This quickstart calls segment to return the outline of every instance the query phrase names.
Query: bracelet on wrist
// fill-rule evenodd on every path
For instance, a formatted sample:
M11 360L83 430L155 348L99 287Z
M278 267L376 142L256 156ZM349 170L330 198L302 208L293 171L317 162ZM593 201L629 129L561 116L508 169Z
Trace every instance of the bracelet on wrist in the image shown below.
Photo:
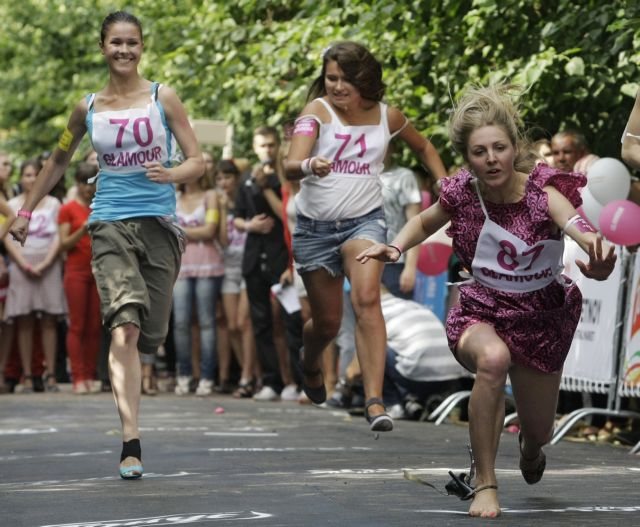
M313 168L311 166L312 160L313 162L314 157L304 159L301 163L301 169L302 173L306 176L314 174Z
M403 252L401 246L392 244L386 244L390 247L398 251L399 256L397 257L399 258L402 256Z
M19 209L17 212L17 216L26 218L27 219L31 219L32 215L32 212L24 209Z

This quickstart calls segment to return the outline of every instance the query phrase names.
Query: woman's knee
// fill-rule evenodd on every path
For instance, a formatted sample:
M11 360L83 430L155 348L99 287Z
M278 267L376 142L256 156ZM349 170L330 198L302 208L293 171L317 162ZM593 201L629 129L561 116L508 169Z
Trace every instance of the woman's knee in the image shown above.
M505 382L511 363L510 352L504 343L493 343L482 348L475 356L476 378L482 377L494 382L501 383Z
M249 321L245 321L243 325L237 318L226 318L226 324L227 330L231 333L237 333L243 330L247 325Z
M313 319L313 330L317 338L321 340L331 341L336 337L340 328L341 320L335 317L326 316L318 319Z
M380 310L380 295L379 284L376 284L376 287L364 287L360 288L356 291L352 291L351 297L351 301L354 311L357 315L372 309L376 310Z
M140 332L139 328L134 323L126 323L111 329L111 338L112 344L118 347L129 347L137 344Z

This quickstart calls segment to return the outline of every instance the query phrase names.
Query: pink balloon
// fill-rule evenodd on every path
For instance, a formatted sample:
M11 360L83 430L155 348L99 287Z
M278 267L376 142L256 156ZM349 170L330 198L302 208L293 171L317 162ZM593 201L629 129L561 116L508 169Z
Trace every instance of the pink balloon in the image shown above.
M421 191L421 195L422 201L421 206L421 210L424 210L430 207L433 202L433 199L431 193L427 191Z
M616 244L627 246L640 244L640 206L628 200L615 200L604 206L601 212L599 220L600 229L605 238Z
M452 253L452 248L448 245L436 242L430 242L421 245L417 265L419 271L428 276L435 276L447 270L449 259Z

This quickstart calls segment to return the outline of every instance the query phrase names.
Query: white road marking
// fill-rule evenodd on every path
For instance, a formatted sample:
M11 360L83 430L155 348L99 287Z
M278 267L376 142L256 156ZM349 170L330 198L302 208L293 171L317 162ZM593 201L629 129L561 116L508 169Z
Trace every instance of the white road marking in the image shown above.
M53 433L57 433L58 429L51 427L44 429L27 428L15 429L0 429L0 435L32 435Z
M373 449L366 447L289 447L252 447L236 448L230 447L228 448L209 448L208 451L213 452L251 452L255 453L264 452L291 452L300 451L325 452L348 451L369 451Z
M81 452L59 453L55 453L39 455L20 455L0 456L0 462L5 461L14 461L30 459L48 458L51 457L55 458L62 457L73 457L94 456L110 454L114 452L110 450L103 450L105 451L89 452Z
M277 437L280 435L275 432L205 432L204 435L209 436L232 437Z
M258 520L272 517L272 514L257 511L239 512L232 512L206 513L182 513L163 516L94 521L84 521L61 524L51 524L40 527L134 527L149 525L157 526L178 525L219 521L237 521Z
M500 509L503 514L529 514L552 513L636 513L640 511L640 506L589 506L579 507L574 506L563 508L552 508L546 509L542 508L528 509L511 509L504 507ZM421 509L412 511L417 513L434 514L444 514L467 515L467 511L462 511L443 509Z
M108 476L82 479L62 480L47 480L27 482L14 482L0 483L0 490L6 491L9 490L18 490L16 491L31 490L28 488L35 488L46 491L71 485L76 485L76 491L78 485L83 486L89 484L103 482L112 480L116 481L120 481L120 477L116 475L112 476ZM170 478L183 477L201 474L197 473L181 471L173 474L144 473L143 479L156 478Z

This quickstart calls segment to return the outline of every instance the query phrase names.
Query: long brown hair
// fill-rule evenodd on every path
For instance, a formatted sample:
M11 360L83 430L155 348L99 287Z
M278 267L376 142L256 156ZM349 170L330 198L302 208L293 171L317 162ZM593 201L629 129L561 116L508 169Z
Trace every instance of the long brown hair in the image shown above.
M334 44L323 53L323 60L321 73L314 81L309 89L307 101L326 95L325 78L327 63L334 60L343 71L347 79L359 92L363 98L377 102L382 100L385 92L386 86L382 80L382 66L369 50L360 44L350 41L342 41Z

